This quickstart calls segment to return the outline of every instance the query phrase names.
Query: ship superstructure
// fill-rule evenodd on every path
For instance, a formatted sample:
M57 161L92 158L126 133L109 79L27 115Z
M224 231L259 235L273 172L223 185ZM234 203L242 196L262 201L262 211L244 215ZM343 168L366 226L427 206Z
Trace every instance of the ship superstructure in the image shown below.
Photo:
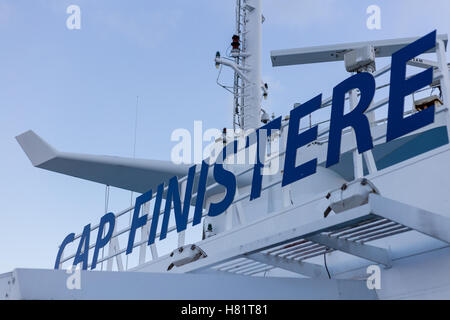
M388 136L390 98L384 90L392 86L378 81L393 72L393 63L379 68L375 59L390 56L425 38L399 39L273 51L271 55L273 67L341 61L350 75L367 75L376 79L376 95L365 112L374 147L360 154L356 130L350 126L342 131L339 163L329 166L331 121L297 128L298 134L317 131L317 138L297 149L295 167L316 159L316 173L285 185L285 168L292 116L270 117L262 105L270 86L261 80L262 0L236 0L236 29L232 38L232 50L228 56L217 53L214 61L217 67L231 67L234 71L233 86L229 89L233 95L233 133L218 140L218 146L227 146L240 139L244 142L229 155L234 161L224 160L223 167L236 177L236 189L232 201L223 214L216 216L207 215L213 205L218 205L228 194L218 181L213 168L222 155L194 168L169 162L67 153L56 150L30 130L16 138L35 167L44 169L144 194L148 199L91 225L81 233L69 235L60 247L54 270L18 270L0 277L0 290L13 298L69 298L214 299L341 299L450 298L450 204L447 194L450 189L449 103L450 99L450 76L446 57L447 35L436 35L434 48L426 51L429 56L410 59L406 64L422 72L432 70L432 82L414 92L412 109L402 112L403 117L413 117L427 110L434 112L434 122L391 140ZM65 280L65 270L74 263L95 271L93 257L96 265L105 264L105 272L80 271L89 281L82 291L70 291L57 283ZM176 209L176 202L165 205L172 189L169 181L175 181L182 208L188 207L187 228L181 231L177 222L164 227L165 216ZM352 88L343 97L347 113L357 109L365 94L363 89ZM132 223L124 228L106 229L108 218L110 227L119 218L136 214L142 223L137 234ZM160 255L158 249L165 239L164 231L176 237L176 246L170 254ZM199 242L187 243L186 237L191 225L200 221L202 228ZM139 252L138 264L127 269L123 260L133 249ZM261 139L258 129L279 120L281 126ZM254 193L256 169L268 169L262 176L260 192ZM321 97L319 110L335 107L333 97ZM380 269L380 285L372 288L367 280ZM118 237L129 234L134 231L134 241L122 244ZM142 284L159 289L152 291L140 289ZM99 255L99 242L103 242L104 255ZM246 161L236 164L239 152ZM297 111L310 105L306 103L296 106ZM84 254L88 263L76 260ZM212 293L208 288L223 288ZM192 197L185 197L190 188ZM14 286L12 278L20 280ZM202 180L206 190L201 190Z

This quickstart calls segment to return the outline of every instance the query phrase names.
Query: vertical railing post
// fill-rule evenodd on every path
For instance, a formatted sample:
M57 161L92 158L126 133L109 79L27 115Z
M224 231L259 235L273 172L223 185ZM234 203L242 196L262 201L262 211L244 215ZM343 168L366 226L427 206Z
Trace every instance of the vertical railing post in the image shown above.
M63 262L62 262L64 259L64 249L61 253L60 260L58 267L58 269L62 269Z
M181 184L180 196L181 202L181 207L184 208L184 205L189 205L191 204L186 204L184 203L185 193L186 195L187 180L184 180ZM178 234L178 247L183 247L185 244L185 230L179 233Z
M147 220L147 222L141 229L141 242L144 242L140 245L139 258L139 265L145 263L146 256L147 244L145 241L149 236L151 223ZM143 205L143 215L147 214L148 216L150 209L150 202L148 202Z
M280 164L281 169L280 171L282 176L283 176L284 170L284 166L287 142L288 134L288 125L283 128L282 126L280 133L281 135L282 144L281 149L283 151L278 158L281 163ZM294 204L293 203L291 192L291 186L290 184L286 186L281 188L282 197L283 203L283 207L286 208Z
M357 147L353 152L354 177L354 179L358 179L363 177L364 176L362 155L360 154L359 153ZM357 103L357 91L355 90L351 90L349 95L350 111L351 111L356 107ZM356 132L352 129L353 135L355 138L355 144L356 142Z
M436 49L439 70L441 71L442 75L440 82L441 90L442 93L444 106L450 109L450 78L449 71L447 63L445 45L444 41L438 38L437 43L437 51ZM447 130L450 138L450 112L448 109L447 114Z
M447 63L445 47L445 43L441 40L437 40L437 51L438 65L440 70L442 74L441 85L442 95L443 93L444 104L448 104L450 97L450 78L449 71Z

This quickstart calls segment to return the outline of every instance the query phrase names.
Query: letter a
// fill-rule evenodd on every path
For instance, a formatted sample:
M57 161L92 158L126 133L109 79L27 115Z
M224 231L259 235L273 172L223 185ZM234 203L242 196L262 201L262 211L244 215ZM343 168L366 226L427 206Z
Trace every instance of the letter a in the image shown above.
M67 7L66 13L71 15L67 18L66 23L66 25L69 30L72 30L77 29L77 30L81 29L81 11L79 6L75 5L69 5L71 6Z
M379 6L376 5L372 5L367 8L367 14L371 14L370 15L367 20L367 28L370 30L380 30L381 28L381 10Z
M67 278L66 285L67 289L70 290L75 290L73 289L80 290L81 288L81 272L79 266L75 268L75 266L73 266L67 270L66 273L68 274L72 274Z

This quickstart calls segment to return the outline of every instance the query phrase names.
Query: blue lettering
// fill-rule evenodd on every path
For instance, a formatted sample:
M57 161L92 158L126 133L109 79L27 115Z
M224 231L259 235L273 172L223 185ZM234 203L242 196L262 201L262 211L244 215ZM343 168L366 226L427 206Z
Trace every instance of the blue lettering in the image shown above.
M90 270L95 269L97 262L100 249L104 247L110 240L114 230L115 224L115 215L111 212L106 214L101 218L95 247L94 252L91 268L92 269ZM102 237L106 223L110 224L109 225L108 231L104 238Z
M151 190L147 192L136 198L134 211L131 225L130 229L128 242L126 254L130 254L132 252L135 238L136 231L141 227L145 226L147 222L147 214L143 215L144 216L139 217L140 212L143 205L151 200L152 196L152 192Z
M72 233L65 237L65 238L59 248L55 263L54 269L59 269L59 266L62 254L66 246L74 241L75 235L76 234Z
M193 223L192 225L194 226L200 224L202 216L204 200L206 191L207 178L208 178L209 165L204 161L203 160L200 175L198 183L197 194Z
M89 224L84 227L79 244L74 260L73 265L75 266L79 264L81 261L82 265L82 269L87 271L88 261L89 247L90 231L90 224Z
M422 38L398 51L392 55L391 79L388 116L387 135L387 142L391 141L430 124L434 122L435 108L431 107L403 119L404 109L404 98L410 94L432 83L433 75L432 67L406 80L406 63L418 55L422 54L435 47L436 43L436 30Z
M260 136L261 130L266 130L267 134L266 137L270 137L272 134L272 130L280 130L281 126L281 116L256 131L257 143L257 157L253 172L252 184L250 200L251 201L255 200L261 196L262 182L262 178L261 171L265 165L260 161L264 161L266 159L260 159L260 157L264 157L266 153L266 146L267 140L263 141L261 146L261 137Z
M160 184L158 187L157 192L154 208L152 219L151 227L148 241L148 245L150 245L154 244L156 236L156 234L161 206L164 190L164 184Z
M185 194L183 209L181 209L181 203L179 191L178 180L176 176L170 179L168 189L163 220L160 237L160 241L166 238L169 220L171 209L172 201L174 206L174 211L176 223L177 232L180 232L186 229L189 212L192 193L193 181L194 181L196 166L192 166L189 170L188 175Z
M296 160L297 150L303 146L316 140L318 133L318 126L315 126L306 131L299 134L300 124L300 120L304 117L319 109L320 109L322 101L322 95L318 95L318 96L296 108L291 111L290 115L288 136L285 159L282 186L286 186L306 177L316 173L317 163L317 159L314 159L297 167L296 166Z
M211 203L209 210L208 215L214 217L219 215L226 211L233 201L236 191L236 179L235 175L231 172L224 169L223 164L217 164L217 162L214 166L214 170L213 174L216 182L222 185L226 188L226 194L224 198L221 202L217 203Z
M373 76L368 73L358 73L347 79L334 88L333 93L333 98L331 116L327 158L327 162L326 166L329 167L339 162L340 158L342 130L348 127L353 127L356 137L358 150L360 154L373 148L373 145L369 122L364 113L370 105L374 97L376 84ZM346 93L354 89L359 89L361 93L360 100L357 106L348 114L344 115L344 106Z

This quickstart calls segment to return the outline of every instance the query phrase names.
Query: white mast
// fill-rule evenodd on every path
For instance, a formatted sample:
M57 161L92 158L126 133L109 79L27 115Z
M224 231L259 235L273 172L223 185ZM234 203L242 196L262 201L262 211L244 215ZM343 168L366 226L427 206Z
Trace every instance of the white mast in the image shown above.
M248 56L245 59L245 67L249 69L245 70L248 81L244 80L245 93L247 94L244 98L245 102L243 109L243 129L246 130L259 128L261 123L261 101L262 94L261 87L262 83L261 68L262 34L262 23L261 0L246 0L244 8L247 12L245 18L243 34L245 47L244 50L244 54Z
M236 33L233 37L233 49L230 54L229 58L222 58L218 51L215 61L217 67L224 65L232 68L235 72L233 91L234 97L233 120L235 129L236 125L245 130L256 129L261 126L261 99L263 95L267 95L267 89L262 82L261 72L262 26L261 0L236 0Z

